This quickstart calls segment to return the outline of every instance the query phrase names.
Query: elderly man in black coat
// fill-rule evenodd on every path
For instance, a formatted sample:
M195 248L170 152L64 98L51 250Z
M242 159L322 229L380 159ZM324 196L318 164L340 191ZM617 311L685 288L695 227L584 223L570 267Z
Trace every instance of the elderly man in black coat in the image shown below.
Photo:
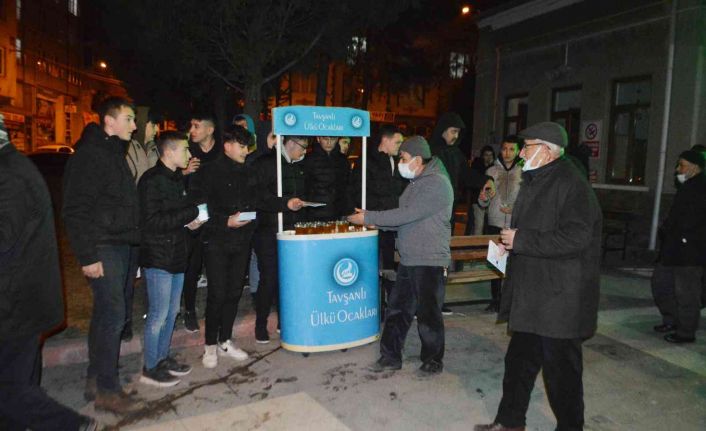
M501 230L502 248L510 252L507 274L501 304L500 317L509 319L509 328L512 334L506 355L502 398L494 424L475 426L476 431L524 430L526 413L536 377L542 369L549 403L557 419L557 430L582 430L584 422L584 412L582 378L582 342L596 332L599 294L601 227L601 210L591 187L573 164L562 155L567 143L567 134L563 127L548 122L535 125L519 133L526 143L520 155L525 161L521 188L514 207L511 228Z
M39 385L41 370L40 335L63 323L64 317L61 278L52 207L47 187L36 167L10 144L0 115L0 430L47 429L76 430L96 429L95 422L58 403L47 395Z
M665 335L665 340L674 343L690 343L695 341L695 332L699 324L701 295L701 279L706 261L706 224L702 221L706 213L706 177L703 171L705 163L703 153L693 150L688 150L680 154L676 170L678 180L681 185L676 194L668 215L660 230L662 242L660 257L661 264L655 269L652 282L653 296L663 318L663 324L654 327L656 332L671 332Z

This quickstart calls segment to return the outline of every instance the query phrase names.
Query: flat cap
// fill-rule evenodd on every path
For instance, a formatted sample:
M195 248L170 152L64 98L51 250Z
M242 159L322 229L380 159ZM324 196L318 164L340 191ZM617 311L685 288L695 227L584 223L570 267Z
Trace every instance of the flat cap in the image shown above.
M521 132L517 135L525 139L537 139L551 143L559 146L565 149L568 145L568 138L566 130L559 124L552 122L543 122L531 126L521 131Z

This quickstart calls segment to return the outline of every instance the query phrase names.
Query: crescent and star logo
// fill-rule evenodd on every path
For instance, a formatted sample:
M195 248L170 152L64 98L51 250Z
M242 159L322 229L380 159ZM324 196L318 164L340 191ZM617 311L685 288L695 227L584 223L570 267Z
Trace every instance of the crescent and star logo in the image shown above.
M344 286L349 286L356 282L359 274L359 268L357 263L353 259L347 258L343 258L336 263L333 270L333 275L335 280L339 285Z

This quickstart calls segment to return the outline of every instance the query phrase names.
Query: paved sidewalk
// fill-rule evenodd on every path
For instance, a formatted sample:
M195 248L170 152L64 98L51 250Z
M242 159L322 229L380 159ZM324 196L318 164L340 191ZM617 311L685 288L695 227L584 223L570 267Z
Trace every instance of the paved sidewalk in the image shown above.
M181 430L422 430L469 430L473 424L491 421L500 402L503 358L508 341L505 325L495 325L493 316L482 311L485 305L455 307L456 314L446 318L447 338L444 374L434 377L418 377L419 344L414 325L408 337L405 362L402 371L376 374L365 369L377 356L378 343L346 351L314 354L307 357L280 349L275 333L269 345L255 345L252 333L253 314L247 311L236 323L236 340L251 356L249 361L238 363L221 359L217 368L208 371L201 366L202 346L193 345L179 349L180 357L194 365L194 371L177 386L165 390L134 383L142 364L140 353L129 353L121 358L121 376L136 389L146 405L138 412L121 418L106 413L97 416L102 423L114 429ZM649 280L606 273L603 278L599 333L584 345L585 371L586 430L706 430L706 332L703 323L694 345L671 346L650 328L659 320L650 299ZM51 395L86 414L94 415L93 404L86 404L82 398L85 364L76 363L45 368L43 385ZM542 381L538 378L527 419L529 430L554 430L555 423L544 393Z

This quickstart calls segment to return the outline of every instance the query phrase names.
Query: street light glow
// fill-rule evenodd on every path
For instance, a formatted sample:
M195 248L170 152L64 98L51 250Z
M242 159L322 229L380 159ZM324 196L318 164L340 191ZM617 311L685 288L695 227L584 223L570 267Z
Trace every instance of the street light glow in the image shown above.
M106 62L104 61L100 61L99 63L99 67L103 69L106 69L108 67Z
M471 7L467 5L465 6L463 6L461 10L462 14L465 15L469 14L471 11Z

